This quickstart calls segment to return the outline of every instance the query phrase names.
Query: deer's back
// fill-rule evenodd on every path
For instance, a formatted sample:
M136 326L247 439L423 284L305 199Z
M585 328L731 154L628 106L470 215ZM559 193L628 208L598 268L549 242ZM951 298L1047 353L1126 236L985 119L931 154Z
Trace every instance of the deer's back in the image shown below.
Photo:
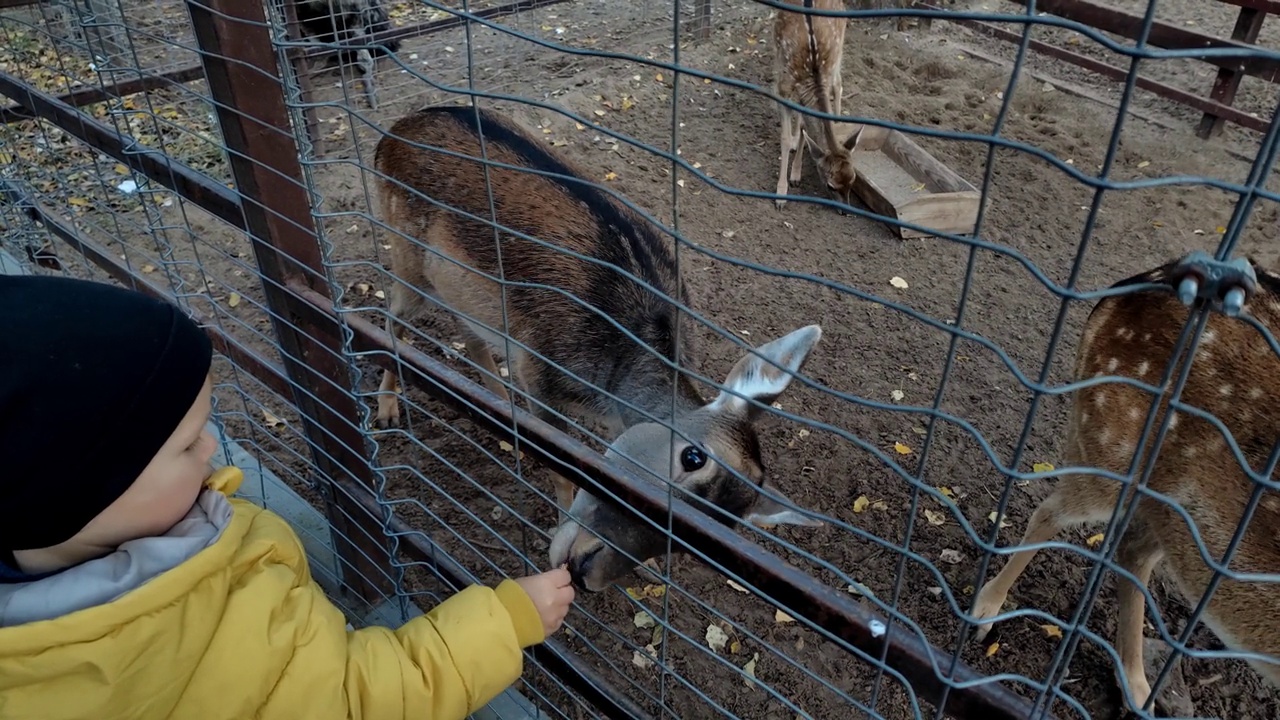
M780 95L806 106L817 108L820 89L814 70L814 62L805 15L799 12L778 11L774 26L775 78ZM840 70L844 37L848 18L812 16L811 20L817 54L816 60L824 81L829 83ZM814 0L813 8L824 10L844 10L843 0ZM787 0L790 4L803 7L802 0Z
M501 233L501 274L507 281L546 287L507 286L506 297L511 334L534 345L557 362L570 366L601 365L601 352L616 358L635 343L632 334L668 357L674 357L675 307L627 276L632 276L662 293L683 300L684 293L668 238L642 217L584 179L589 176L575 164L553 152L503 115L481 109L479 127L472 107L427 108L399 119L379 143L375 160L378 170L393 180L380 180L388 221L413 238L484 274L499 277L499 252L490 218L490 199L498 223L533 240L505 232ZM452 292L455 309L478 314L496 328L502 326L497 284L481 280L477 274L450 267L449 287L436 286L444 295ZM564 176L554 177L490 165L487 173L480 159ZM435 202L481 218L471 220ZM600 314L613 319L626 330L619 330ZM483 155L478 127L484 133Z

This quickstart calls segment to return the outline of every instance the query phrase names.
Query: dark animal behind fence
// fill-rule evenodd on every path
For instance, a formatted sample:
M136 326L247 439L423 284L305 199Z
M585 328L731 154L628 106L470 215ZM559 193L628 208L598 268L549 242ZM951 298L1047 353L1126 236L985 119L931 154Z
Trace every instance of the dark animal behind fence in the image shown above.
M722 393L708 404L688 376L674 377L666 361L687 364L689 331L676 332L682 313L661 294L686 302L670 239L645 219L585 179L588 175L499 113L465 107L422 109L395 122L376 150L382 216L391 228L392 268L399 282L392 285L387 330L420 314L432 295L459 316L468 355L482 369L485 385L506 399L493 356L506 357L515 386L531 395L534 415L564 430L568 425L555 413L580 414L614 438L608 453L645 477L667 479L735 516L767 523L819 524L768 498L724 468L731 467L757 483L765 479L755 422L762 413L738 396ZM553 564L568 563L578 585L597 591L665 548L664 536L616 508L600 502L553 472L558 504L578 521L564 520L552 548ZM782 392L821 336L818 326L808 326L767 344L739 361L724 384L739 394L768 404ZM396 374L387 371L380 389L378 419L382 426L399 422ZM501 233L500 244L489 224L459 216L453 207L484 219L491 217L487 185L491 187L497 222L548 244ZM565 180L497 166L483 169L480 131L489 161L565 175ZM687 440L645 417L646 413L675 425ZM527 349L507 343L504 332ZM498 277L508 280L504 296ZM440 147L465 157L431 150Z
M373 35L391 30L390 17L381 0L297 0L294 4L302 33L320 43L368 42ZM399 39L389 39L367 48L341 51L327 60L324 67L355 65L361 69L365 92L372 109L377 107L375 77L377 57L393 55L401 48Z

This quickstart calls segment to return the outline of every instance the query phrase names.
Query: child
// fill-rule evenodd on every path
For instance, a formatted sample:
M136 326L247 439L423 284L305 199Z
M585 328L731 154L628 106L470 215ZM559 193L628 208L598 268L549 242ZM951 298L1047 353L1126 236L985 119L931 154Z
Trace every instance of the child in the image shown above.
M541 642L560 627L575 593L563 568L490 587L470 587L397 630L377 627L348 632L345 619L311 579L300 541L282 518L205 486L216 441L204 430L211 411L210 343L200 330L174 306L104 284L59 278L0 276L0 718L238 720L252 718L460 719L481 707L521 675L522 649Z

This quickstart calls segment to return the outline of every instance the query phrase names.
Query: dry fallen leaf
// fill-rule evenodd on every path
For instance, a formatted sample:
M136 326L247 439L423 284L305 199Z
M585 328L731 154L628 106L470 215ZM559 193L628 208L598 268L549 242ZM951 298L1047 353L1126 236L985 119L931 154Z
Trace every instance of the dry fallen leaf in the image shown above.
M954 492L950 487L946 486L938 486L936 489L945 497L950 500L955 500L956 496Z
M229 295L227 303L229 307L234 308L241 302L241 296L237 293L233 292Z
M634 626L638 628L645 628L654 627L656 623L655 618L646 611L642 610L635 614L633 622Z
M643 590L644 595L656 599L660 599L666 594L667 588L665 585L646 585Z
M722 628L713 624L708 626L705 637L707 643L709 648L716 652L723 651L729 639L728 636Z
M907 289L909 286L907 282L902 278L898 276L891 277L890 283L893 287L901 289Z
M150 264L145 264L140 267L142 272L148 274L152 273L156 271L156 267Z
M756 670L759 654L755 653L752 658L743 667L744 675L748 678L754 679L756 676ZM748 687L753 687L754 683L749 680L744 680L744 684Z
M1061 630L1057 625L1050 624L1040 625L1040 627L1047 637L1060 639L1064 636Z
M1150 161L1145 161L1145 160L1138 163L1137 166L1138 169L1144 168L1150 165Z
M782 624L795 622L796 619L779 609L775 613L775 622Z
M879 511L887 510L887 503L883 501L879 500L872 502L871 509Z
M384 290L378 290L374 292L375 298L380 299L385 299L386 296Z
M741 647L740 642L734 639L729 645L729 650L730 654L737 654Z
M1100 545L1103 541L1105 537L1103 533L1099 533L1089 537L1086 541L1087 545L1091 548L1095 548Z
M940 526L945 524L945 516L941 513L926 508L923 512L929 524Z
M749 591L744 587L732 580L728 580L727 583L730 587L742 593L748 593Z
M1225 234L1227 229L1223 226L1219 226L1215 228L1215 232L1218 234Z
M910 447L901 442L896 442L894 446L894 450L899 454L904 455L909 455L912 451Z
M633 664L639 668L644 669L650 667L653 663L649 656L639 651L634 651L632 660Z
M1053 464L1045 462L1037 462L1032 465L1033 472L1040 473L1053 471L1055 468Z
M962 562L964 558L959 551L952 549L943 549L940 553L940 560L949 564L958 564Z
M285 422L266 409L263 409L264 420L268 428L274 428L285 423Z
M999 527L1003 529L1011 524L1003 515L999 519ZM994 523L997 521L997 515L996 511L992 511L988 516L989 522Z
M865 511L870 504L870 500L865 496L860 496L853 502L853 511L856 513L861 513Z
M611 171L606 173L604 177L605 181L612 181L616 180L618 176L616 172Z
M993 643L989 646L987 648L985 652L985 657L991 657L1000 649L1000 645L997 641L997 643Z
M891 392L891 397L894 402L900 402L904 399L905 395L903 391L896 389Z
M599 109L594 110L595 115L602 117L606 115L606 111Z
M659 73L655 75L655 80L660 83L664 81L664 76L660 73Z

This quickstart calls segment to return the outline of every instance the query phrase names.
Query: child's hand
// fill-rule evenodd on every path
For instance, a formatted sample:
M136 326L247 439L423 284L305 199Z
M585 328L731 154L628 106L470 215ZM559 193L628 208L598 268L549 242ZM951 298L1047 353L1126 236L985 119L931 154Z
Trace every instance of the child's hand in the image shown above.
M523 588L533 602L540 616L547 637L553 635L561 626L575 596L569 572L564 566L558 569L535 575L516 579L517 583Z

